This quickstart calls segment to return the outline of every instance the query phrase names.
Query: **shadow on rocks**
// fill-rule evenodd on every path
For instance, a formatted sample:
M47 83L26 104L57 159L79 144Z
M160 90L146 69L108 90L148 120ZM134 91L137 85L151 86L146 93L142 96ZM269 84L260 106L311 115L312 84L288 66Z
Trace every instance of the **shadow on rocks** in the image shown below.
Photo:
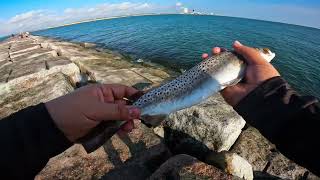
M110 140L106 142L103 147L107 155L108 153L108 157L111 162L114 166L116 169L124 164L121 159L120 156L119 152L117 151L113 145L111 140ZM146 144L145 146L144 142L140 141L134 144L127 134L122 134L124 135L118 136L121 140L129 149L131 156L134 157L138 155L139 153L139 151L143 151L146 150Z
M146 179L152 175L158 168L162 164L168 159L171 157L171 154L163 144L158 144L148 149L136 156L131 156L133 157L123 163L123 165L110 171L101 178L103 180L116 179L120 179L141 180Z
M198 140L185 133L166 127L164 127L164 141L167 146L172 153L173 155L186 154L192 156L205 163L220 168L220 164L216 164L217 161L209 161L207 157L214 155L216 155L217 158L221 158L223 153L217 152L209 149L205 144ZM281 179L281 178L269 174L265 172L259 171L254 171L254 179Z
M166 127L164 127L164 141L172 153L176 155L181 154L187 154L191 156L196 157L198 160L205 161L207 155L211 153L214 153L214 151L210 150L206 145L196 139L185 133Z

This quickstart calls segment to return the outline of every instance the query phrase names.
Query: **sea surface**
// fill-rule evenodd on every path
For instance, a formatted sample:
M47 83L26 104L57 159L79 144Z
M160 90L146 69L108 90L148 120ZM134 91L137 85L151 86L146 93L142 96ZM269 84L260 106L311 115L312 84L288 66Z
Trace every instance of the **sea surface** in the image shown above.
M157 16L150 16L130 17L84 23L34 32L33 34L68 40L74 42L89 42L96 43L103 48L117 51L128 55L135 60L141 59L166 66L177 70L189 68L201 61L201 54L204 52L210 52L211 47L220 46L230 48L233 41L238 40L245 44L256 47L268 47L275 52L277 56L272 63L280 72L283 77L300 93L306 95L312 95L320 97L320 30L318 29L293 25L248 19L217 16L172 15L159 15Z
M7 36L3 36L5 37L0 37L0 42L1 42L7 39L9 37Z

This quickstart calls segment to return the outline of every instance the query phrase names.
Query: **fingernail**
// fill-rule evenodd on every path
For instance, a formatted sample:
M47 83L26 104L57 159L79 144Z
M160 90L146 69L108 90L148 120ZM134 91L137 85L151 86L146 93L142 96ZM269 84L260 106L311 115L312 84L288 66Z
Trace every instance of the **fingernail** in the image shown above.
M238 41L235 41L234 44L235 47L239 47L243 45Z
M219 47L214 47L213 50L214 53L217 54L221 52L219 51L221 51Z
M202 59L207 59L209 55L206 53L205 52L202 56Z
M131 119L136 119L140 117L140 109L139 109L135 107L131 107L133 108L129 108L129 115Z

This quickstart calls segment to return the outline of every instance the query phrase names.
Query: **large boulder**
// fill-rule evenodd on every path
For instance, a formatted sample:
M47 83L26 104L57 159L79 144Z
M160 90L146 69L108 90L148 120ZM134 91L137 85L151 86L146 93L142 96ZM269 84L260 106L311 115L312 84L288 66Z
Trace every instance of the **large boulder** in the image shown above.
M206 163L208 163L216 166L223 170L227 173L240 178L247 180L253 180L253 170L251 164L243 158L236 154L231 152L223 151L224 152L217 153L213 152L209 154L206 158Z
M269 142L266 138L262 136L258 130L250 126L249 128L242 132L239 138L233 147L231 151L238 154L242 157L248 160L248 161L252 166L254 171L265 172L271 175L286 179L299 179L303 177L307 179L311 179L318 178L306 169L298 165L281 154L272 143Z
M164 162L171 156L170 152L162 142L162 140L149 129L142 124L135 121L136 129L127 135L115 135L100 148L92 153L87 154L81 145L74 145L66 151L50 160L47 165L39 174L35 179L95 179L103 177L105 179L126 179L130 176L130 179L144 179L149 176Z
M227 104L221 96L218 94L211 97L206 101L200 104L184 110L179 111L170 115L167 120L163 123L164 129L164 136L170 148L173 152L180 153L190 154L198 158L203 159L206 154L211 151L217 151L217 152L229 150L240 134L246 122L234 111L232 107Z
M67 77L63 73L59 73L43 74L42 72L25 77L22 77L18 79L8 83L0 85L0 119L5 117L13 113L29 106L38 104L42 102L46 102L53 99L61 96L73 91L73 87L71 86Z
M240 179L235 177L234 177L225 173L219 169L218 169L213 166L204 163L191 156L182 154L181 155L177 155L171 158L159 167L159 169L148 179L153 180L163 180L167 179L180 180L189 180L194 179L203 180L208 179L219 180L223 180Z
M26 43L22 43L24 44L17 45L13 44L10 49L10 56L13 58L20 54L24 54L23 53L32 51L40 48L40 45L39 44L35 44L31 43L32 44Z

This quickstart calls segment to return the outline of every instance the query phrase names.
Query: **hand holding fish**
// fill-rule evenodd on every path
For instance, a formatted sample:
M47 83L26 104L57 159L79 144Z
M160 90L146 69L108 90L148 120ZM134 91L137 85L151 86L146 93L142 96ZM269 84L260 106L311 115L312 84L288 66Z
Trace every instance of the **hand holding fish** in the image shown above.
M129 131L133 128L132 119L140 118L147 126L155 126L171 113L200 103L216 93L222 90L222 95L229 104L234 106L243 98L260 84L268 79L280 75L269 62L276 56L268 48L256 50L252 48L241 45L239 42L235 42L234 47L235 51L225 51L220 48L214 48L213 51L214 56L209 58L208 55L203 55L204 61L198 64L175 79L149 91L133 102L132 106L127 105L123 98L127 98L139 92L133 88L119 85L95 85L82 88L70 94L47 103L46 105L50 114L57 125L70 141L82 143L87 152L91 152L99 147L114 134L121 129ZM240 81L244 78L243 82Z
M140 115L140 109L126 105L126 101L122 98L129 97L138 92L135 88L119 85L109 85L95 84L78 89L72 93L48 102L46 104L47 109L56 125L65 135L71 142L73 142L87 134L90 130L98 125L102 121L106 122L115 120L120 121L127 121L123 126L122 124L120 131L124 131L127 132L133 130L133 119L138 119Z
M279 72L268 62L264 59L256 49L243 45L239 42L235 40L233 47L236 52L244 57L247 64L246 72L245 73L244 80L236 85L227 87L220 92L226 101L228 103L232 106L237 105L240 101L242 99L263 82L273 77L280 76ZM217 55L225 50L222 48L216 47L212 49L212 55ZM207 54L203 54L201 58L206 59L210 56Z

